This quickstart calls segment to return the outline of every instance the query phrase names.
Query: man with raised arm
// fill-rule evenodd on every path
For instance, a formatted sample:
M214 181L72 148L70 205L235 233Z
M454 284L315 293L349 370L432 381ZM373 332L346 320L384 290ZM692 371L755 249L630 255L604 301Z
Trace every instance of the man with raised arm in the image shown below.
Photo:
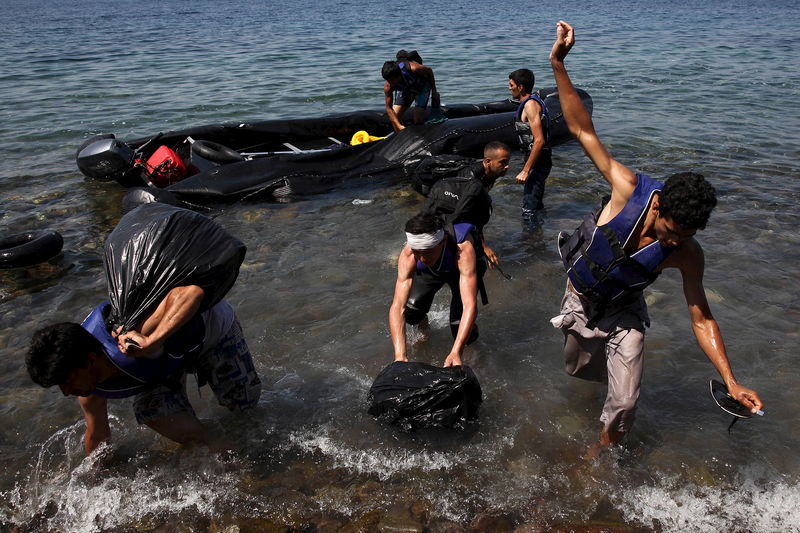
M564 59L574 44L574 29L561 20L557 25L557 36L550 57L564 116L570 131L611 187L611 196L605 198L572 235L559 234L559 249L568 277L560 314L551 322L565 334L564 352L567 372L575 377L608 383L608 392L600 420L604 425L600 435L599 445L618 444L631 428L639 394L642 371L644 331L650 322L642 292L666 267L680 270L692 328L699 345L719 373L734 398L754 412L763 407L758 393L739 384L733 374L719 328L710 310L703 287L704 255L694 233L704 228L716 201L714 189L701 175L687 172L670 175L663 184L643 174L636 173L614 159L598 138L591 119L574 88L564 65Z
M389 312L389 324L394 350L394 361L407 361L405 324L417 325L425 321L435 295L446 283L450 288L452 296L449 311L451 332L454 338L452 349L445 359L443 367L462 365L461 357L465 346L475 341L479 337L475 321L477 314L477 295L483 274L486 268L485 262L476 257L476 248L481 244L474 225L467 223L456 223L446 230L440 218L428 213L421 213L407 221L405 228L407 241L398 258L398 271L393 300Z

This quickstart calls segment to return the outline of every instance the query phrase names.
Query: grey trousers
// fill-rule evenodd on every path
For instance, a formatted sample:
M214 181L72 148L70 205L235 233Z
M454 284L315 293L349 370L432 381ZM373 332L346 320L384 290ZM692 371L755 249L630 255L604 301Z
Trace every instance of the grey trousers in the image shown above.
M621 432L629 431L634 420L637 401L639 396L643 367L643 351L645 328L650 323L643 297L629 305L610 305L604 311L596 326L590 330L587 326L588 318L592 313L591 303L571 290L568 286L561 303L561 314L550 320L554 327L561 329L565 337L564 351L566 372L574 377L608 383L608 391L600 420L604 425L604 431L614 430Z

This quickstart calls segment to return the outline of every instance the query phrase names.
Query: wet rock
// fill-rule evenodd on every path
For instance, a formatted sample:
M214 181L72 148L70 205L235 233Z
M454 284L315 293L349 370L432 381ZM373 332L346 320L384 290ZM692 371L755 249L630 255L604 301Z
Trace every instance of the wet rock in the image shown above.
M309 531L315 533L337 533L344 526L345 522L338 518L332 516L320 514L309 517Z
M207 530L210 533L289 533L294 530L285 524L279 524L263 518L246 518L225 517L211 522Z
M149 533L191 533L195 531L208 529L208 524L205 520L195 521L186 521L176 517L177 518L171 520L156 528L149 531ZM116 527L109 531L119 531Z
M290 204L285 207L286 208L275 210L272 215L276 221L285 220L291 220L297 218L298 214L298 204Z
M422 523L427 523L430 519L431 505L429 501L423 500L418 500L411 504L409 511L412 517Z
M640 529L619 524L602 522L589 522L591 523L579 524L571 523L558 525L548 530L547 533L651 533L651 530L645 529Z
M373 510L364 514L355 521L349 524L347 524L339 530L339 533L375 533L379 531L379 526L382 516L382 512L378 510Z
M255 209L251 210L246 210L240 213L241 218L248 222L257 222L262 220L269 214L269 210L263 209Z
M510 516L505 515L478 514L472 522L467 530L471 533L513 533L515 526L514 521Z
M457 523L445 520L437 520L430 523L428 529L428 533L464 533L464 528Z
M394 515L384 516L380 522L377 531L384 533L424 533L425 529L423 525L410 517L406 517Z
M516 527L513 531L513 533L546 533L544 528L538 524L530 523L524 523L526 524L521 524Z
M368 480L368 481L356 487L353 492L353 499L355 503L368 502L377 494L381 491L382 485L376 481Z

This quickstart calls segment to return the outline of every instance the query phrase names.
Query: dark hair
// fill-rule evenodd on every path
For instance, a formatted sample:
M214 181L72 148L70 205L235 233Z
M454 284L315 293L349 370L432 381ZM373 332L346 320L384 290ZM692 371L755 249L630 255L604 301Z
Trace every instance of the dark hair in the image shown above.
M522 68L524 69L518 69L510 73L508 77L516 84L522 86L527 93L532 93L535 82L535 77L533 72L529 69Z
M44 387L49 387L65 383L69 375L74 369L86 366L89 352L102 353L102 345L91 334L78 324L74 323L64 322L45 327L34 333L26 358L26 366L31 379L36 383Z
M398 63L405 60L409 61L413 61L422 65L423 61L417 50L407 51L401 48L396 54L396 59Z
M426 212L420 212L406 222L405 228L405 232L416 235L429 233L433 233L442 228L444 224L441 218Z
M492 152L500 150L504 150L510 154L510 148L505 143L501 141L496 140L490 142L485 145L483 153L484 157L488 157Z
M659 197L660 216L671 219L684 230L699 229L704 229L712 211L717 203L714 187L701 175L693 172L683 172L671 175L667 179Z
M384 79L388 81L396 77L401 75L400 69L396 61L386 61L382 67L381 74Z

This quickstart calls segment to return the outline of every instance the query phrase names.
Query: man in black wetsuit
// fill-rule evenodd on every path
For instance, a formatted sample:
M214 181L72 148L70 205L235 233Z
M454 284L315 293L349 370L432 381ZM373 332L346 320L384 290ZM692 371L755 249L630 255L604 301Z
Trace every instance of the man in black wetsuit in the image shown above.
M445 230L441 218L427 213L420 213L406 223L405 230L407 241L398 258L398 271L393 300L389 313L389 324L394 350L394 361L407 361L405 325L427 324L427 315L436 294L446 283L450 288L452 295L450 306L450 326L454 341L450 352L445 359L443 366L460 366L464 347L477 339L478 333L475 321L477 314L477 296L486 264L476 256L477 237L474 225L467 223L458 223Z
M489 193L498 178L505 175L509 167L510 149L506 144L500 141L493 141L484 146L484 158L459 171L455 177L444 178L435 183L430 192L423 211L440 216L452 224L463 222L471 223L476 227L480 236L483 253L487 258L491 268L499 262L495 253L486 243L483 228L488 222L492 213L492 201Z

